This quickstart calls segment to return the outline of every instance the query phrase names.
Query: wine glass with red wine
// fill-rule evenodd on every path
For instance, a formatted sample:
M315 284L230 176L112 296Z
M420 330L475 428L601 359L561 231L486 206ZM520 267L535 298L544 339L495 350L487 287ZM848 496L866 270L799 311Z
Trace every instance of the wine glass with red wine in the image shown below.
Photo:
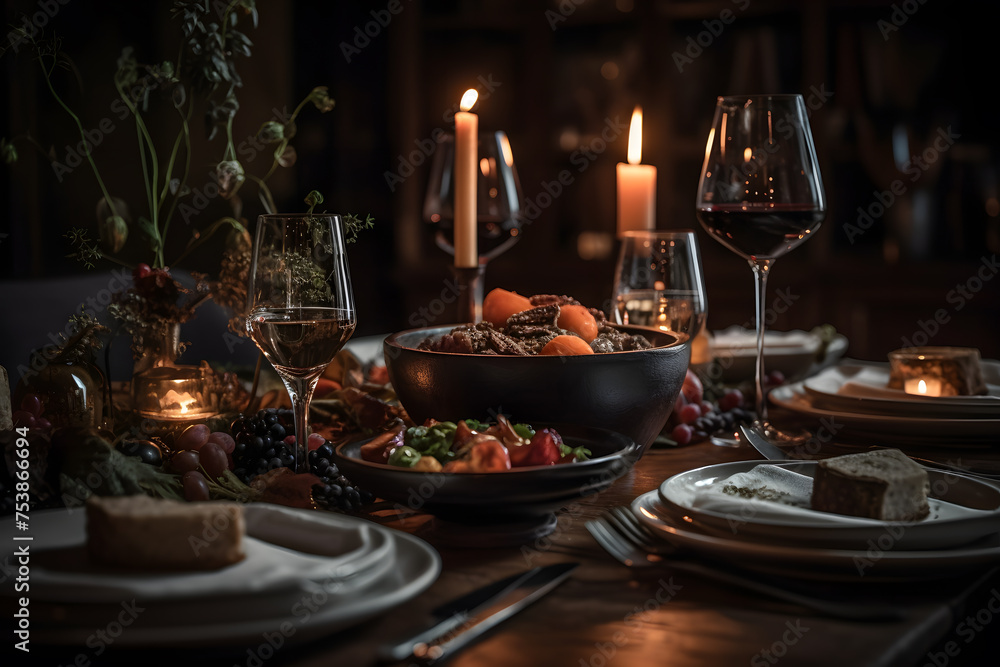
M351 336L356 326L356 315L342 222L338 215L318 214L286 215L259 215L250 271L248 296L249 308L247 327L249 334L281 378L290 396L294 415L296 442L294 453L296 472L308 472L307 450L309 405L319 377Z
M755 277L756 305L757 357L755 374L757 425L768 434L782 436L768 421L764 384L764 325L767 277L775 260L803 243L819 228L826 215L825 195L806 108L801 95L749 95L719 97L707 143L696 201L697 217L706 231L722 244L748 261Z
M506 251L520 239L523 198L509 139L504 131L482 132L478 136L477 205L477 246L480 262L484 264ZM431 165L423 212L424 221L436 227L435 242L442 250L453 255L455 134L446 133L442 135Z

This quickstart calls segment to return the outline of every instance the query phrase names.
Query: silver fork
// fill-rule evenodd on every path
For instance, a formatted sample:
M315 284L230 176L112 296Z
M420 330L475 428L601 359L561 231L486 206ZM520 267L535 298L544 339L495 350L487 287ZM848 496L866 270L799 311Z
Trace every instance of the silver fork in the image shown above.
M803 607L827 616L855 620L882 619L897 619L905 617L905 613L901 608L836 601L813 597L717 568L710 567L681 558L672 558L668 560L664 557L676 554L677 548L649 533L628 508L615 507L586 524L587 529L599 544L611 555L628 567L637 568L652 567L662 563L670 567L712 580Z

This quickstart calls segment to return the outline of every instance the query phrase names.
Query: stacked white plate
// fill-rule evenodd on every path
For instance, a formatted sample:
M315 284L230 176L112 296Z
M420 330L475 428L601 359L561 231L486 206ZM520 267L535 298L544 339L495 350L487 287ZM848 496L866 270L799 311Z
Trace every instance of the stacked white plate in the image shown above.
M114 643L119 647L167 646L176 647L221 646L237 644L257 645L279 632L283 644L311 639L363 622L423 592L441 571L438 553L421 539L356 518L322 511L300 510L262 503L246 505L245 560L217 571L172 573L110 569L95 565L87 558L84 510L52 510L30 514L29 532L16 533L12 520L0 533L8 558L16 547L29 544L32 639L41 643L83 645L106 620L131 618ZM14 536L32 536L32 541L13 541ZM12 585L3 594L17 596Z
M963 568L1000 563L1000 487L973 477L929 470L931 488L930 515L919 521L904 523L838 515L810 509L808 503L816 461L777 462L745 461L703 467L668 478L658 489L636 498L631 508L645 526L678 547L760 571L810 578L871 581L936 578L963 575ZM782 502L761 499L753 494L723 493L722 488L731 484L744 489L762 485L782 494Z
M913 395L888 387L889 365L858 362L843 362L803 381L777 388L768 395L774 404L815 418L826 419L846 428L848 435L859 436L873 435L896 444L934 445L963 444L1000 444L1000 361L982 361L982 368L988 391L988 395L976 396L936 397Z

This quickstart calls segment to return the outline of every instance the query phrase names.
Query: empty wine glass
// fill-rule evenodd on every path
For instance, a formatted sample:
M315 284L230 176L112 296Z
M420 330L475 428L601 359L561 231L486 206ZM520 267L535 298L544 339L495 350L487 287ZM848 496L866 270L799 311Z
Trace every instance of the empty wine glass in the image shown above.
M356 315L341 218L336 215L290 215L270 214L259 216L249 277L249 312L247 327L249 334L282 379L289 393L294 415L296 440L294 465L296 472L308 472L307 450L309 404L319 377L353 333L356 325Z
M695 233L690 230L671 231L631 231L623 233L612 296L614 311L613 315L617 323L653 327L676 334L683 340L693 340L704 326L707 316L707 300L700 251Z
M826 214L825 194L805 105L801 95L751 95L718 98L706 148L696 200L696 212L701 225L719 242L748 261L755 277L757 349L755 380L758 427L777 437L783 435L768 422L764 385L764 327L767 277L775 260L807 240L818 229Z

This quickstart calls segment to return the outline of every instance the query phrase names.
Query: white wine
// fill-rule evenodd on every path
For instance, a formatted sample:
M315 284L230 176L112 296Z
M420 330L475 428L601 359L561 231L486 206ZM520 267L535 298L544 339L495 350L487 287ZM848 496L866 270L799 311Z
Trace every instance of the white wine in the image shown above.
M304 378L318 374L329 364L353 333L356 323L345 310L332 308L277 308L255 311L250 315L248 328L251 336L268 360L280 374Z
M651 290L634 290L616 296L616 319L619 324L652 327L679 335L684 339L696 337L703 327L707 318L707 313L698 295L691 293L678 294L649 289Z

